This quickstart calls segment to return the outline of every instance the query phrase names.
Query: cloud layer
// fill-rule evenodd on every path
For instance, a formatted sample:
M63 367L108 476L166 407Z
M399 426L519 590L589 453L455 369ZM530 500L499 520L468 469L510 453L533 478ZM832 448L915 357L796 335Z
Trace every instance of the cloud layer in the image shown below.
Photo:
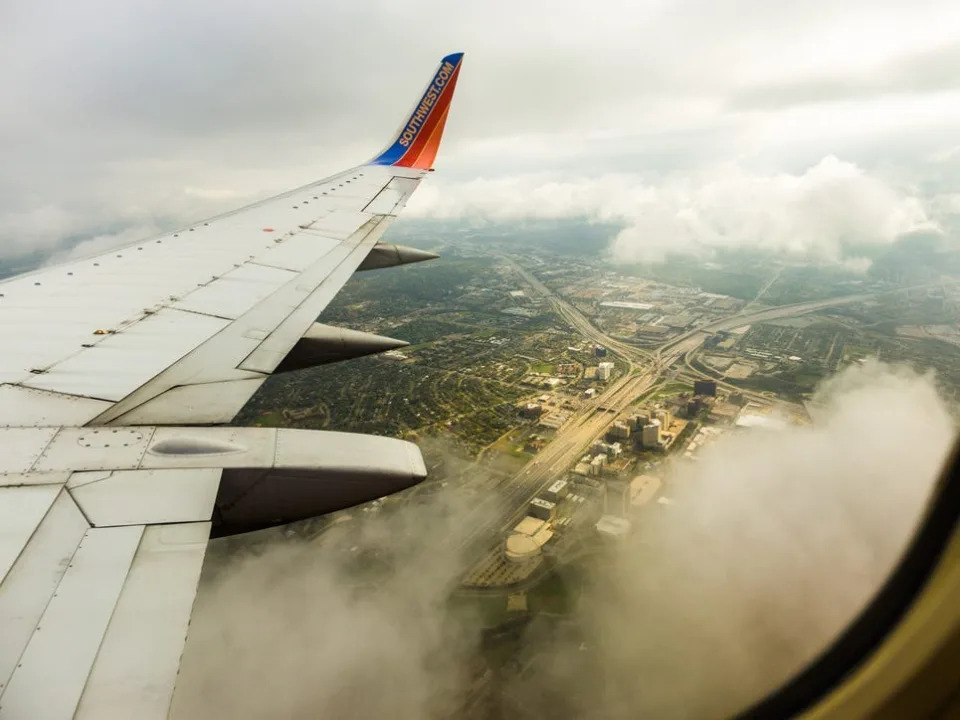
M415 0L400 5L364 0L344 5L294 0L248 2L228 13L184 0L130 6L118 0L96 0L81 7L64 0L42 5L8 4L0 10L0 81L5 91L5 109L0 118L0 258L58 246L63 239L118 233L130 227L170 227L308 182L371 157L394 130L439 57L455 49L467 52L438 167L456 181L514 177L542 171L565 178L644 174L646 184L673 173L697 174L727 162L749 175L798 174L832 153L866 170L926 184L924 195L955 187L957 174L925 160L955 147L960 95L952 81L960 7L949 0L920 0L914 3L815 0L797 8L755 0L605 1L586 17L580 3L492 0L481 7ZM222 203L223 192L235 193L238 202Z
M575 640L548 623L534 622L527 631L516 666L497 676L503 709L524 708L530 717L695 718L728 716L778 684L819 652L867 601L887 575L917 523L956 429L930 377L875 363L846 370L824 386L814 404L814 425L728 435L703 453L697 463L678 467L664 487L673 504L649 506L637 522L637 534L624 545L580 561L583 593L566 627L576 627ZM376 717L453 718L477 674L480 619L452 611L446 600L463 570L457 549L465 510L477 503L449 492L391 515L343 524L314 542L279 542L261 554L207 569L184 659L174 717Z
M411 201L409 213L424 217L482 219L500 222L527 219L585 218L622 224L624 228L611 240L612 256L621 261L661 261L669 254L705 255L716 249L744 248L761 250L794 258L839 261L862 247L891 244L902 234L921 229L937 229L921 199L850 163L829 155L800 173L758 174L729 163L691 177L671 177L655 185L631 175L614 175L558 181L530 175L423 188Z

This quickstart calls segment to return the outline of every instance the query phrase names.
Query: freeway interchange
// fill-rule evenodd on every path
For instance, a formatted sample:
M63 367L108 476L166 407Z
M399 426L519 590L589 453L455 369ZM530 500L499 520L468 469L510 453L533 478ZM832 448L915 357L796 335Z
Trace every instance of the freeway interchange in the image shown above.
M464 537L464 547L489 539L490 529L505 532L526 514L529 502L566 471L596 439L602 435L613 420L642 394L654 388L669 367L681 359L688 360L710 334L768 320L800 315L869 298L869 294L852 295L788 305L751 312L742 311L688 331L671 339L654 349L645 349L611 337L599 330L577 309L553 292L510 256L497 256L511 268L538 294L545 298L557 313L588 340L602 345L626 363L628 371L593 400L586 404L559 428L554 438L521 470L501 483L491 501L497 509L487 521L480 524ZM771 398L746 391L746 396L768 403ZM489 507L476 509L481 514L490 512Z

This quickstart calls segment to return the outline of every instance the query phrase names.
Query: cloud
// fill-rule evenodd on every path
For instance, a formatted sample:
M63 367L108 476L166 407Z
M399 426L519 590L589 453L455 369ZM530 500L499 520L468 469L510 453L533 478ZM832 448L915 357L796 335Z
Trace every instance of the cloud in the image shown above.
M230 13L182 0L131 7L116 0L96 0L83 6L58 0L39 8L24 4L0 10L0 82L5 90L5 111L0 118L0 256L48 249L68 237L87 237L139 225L170 227L223 210L219 197L197 197L192 205L177 203L180 187L232 189L245 197L262 198L361 162L386 141L441 54L460 49L468 53L440 159L440 169L461 180L562 169L568 177L656 171L697 173L719 161L761 160L770 174L798 171L832 152L870 171L893 162L899 175L928 174L924 158L954 144L960 101L944 89L949 80L951 32L960 11L950 0L926 0L910 5L852 0L840 6L824 1L795 7L752 0L605 2L587 18L577 3L491 1L477 7L416 0L396 6L368 0L343 5L293 0L248 3ZM901 97L880 107L870 100L878 84L911 95L912 110ZM51 225L50 212L66 221ZM425 17L433 32L423 36Z
M606 563L601 556L589 562L577 622L583 626L574 644L546 636L538 648L528 644L533 669L510 688L523 699L547 697L573 715L605 719L729 717L784 682L823 649L879 589L918 524L934 480L954 437L955 427L930 377L872 362L846 370L825 384L816 399L813 426L732 434L704 450L696 464L681 467L668 479L665 492L675 501L669 506L652 506L637 520L638 532Z
M734 164L726 164L689 178L673 176L655 184L632 175L612 175L564 180L528 175L423 188L410 202L409 214L422 217L483 219L497 222L530 219L585 218L624 225L611 242L612 257L625 262L662 261L670 253L704 256L718 249L748 248L804 259L843 261L851 249L892 243L902 234L920 229L936 229L921 199L850 163L829 155L799 174L762 174L749 172Z
M486 682L496 684L497 707L523 707L528 716L587 717L610 720L644 717L672 719L728 716L786 679L821 650L879 588L915 527L956 429L931 377L874 362L847 369L823 385L812 405L813 425L731 433L706 449L695 464L678 465L664 483L672 504L648 506L635 523L636 533L624 545L579 557L576 574L583 591L566 621L535 620L528 627L514 662L485 675L478 617L453 610L447 600L465 569L459 551L476 498L464 497L452 487L430 499L337 525L314 541L274 540L259 551L230 556L223 545L212 546L190 631L173 717L230 717L445 718L458 716L465 697Z
M217 717L246 718L442 718L453 717L472 654L480 637L476 618L451 614L445 603L463 571L460 547L468 527L460 520L477 504L442 490L425 500L414 500L398 510L388 506L378 515L352 511L360 518L334 526L314 541L273 539L257 551L231 555L220 546L221 564L209 559L192 621L172 715L180 719ZM244 547L242 540L227 547Z

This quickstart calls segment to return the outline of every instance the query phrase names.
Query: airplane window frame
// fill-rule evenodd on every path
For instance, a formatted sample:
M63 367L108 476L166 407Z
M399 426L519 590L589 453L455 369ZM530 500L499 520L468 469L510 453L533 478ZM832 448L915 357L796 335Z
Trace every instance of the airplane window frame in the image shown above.
M926 587L951 539L957 531L960 518L960 439L957 440L945 463L917 529L900 560L879 591L862 611L821 655L786 683L752 706L735 716L736 720L758 720L793 717L810 710L858 669L879 647L899 624Z

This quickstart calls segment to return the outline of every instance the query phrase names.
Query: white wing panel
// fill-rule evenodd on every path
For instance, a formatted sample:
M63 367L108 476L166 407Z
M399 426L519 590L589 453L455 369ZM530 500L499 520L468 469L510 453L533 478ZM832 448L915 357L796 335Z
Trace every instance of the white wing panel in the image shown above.
M34 376L23 384L31 387L114 401L120 400L182 357L195 347L224 328L230 322L221 318L169 309L164 309L112 335L92 348L86 348L54 366L43 374Z
M61 485L65 483L71 474L67 471L55 473L0 473L0 487L11 486L36 485Z
M0 386L0 426L39 427L65 424L74 425L83 425L110 407L110 403L87 398L82 398L6 384Z
M345 210L341 210L326 215L310 225L309 229L302 232L315 233L327 237L345 240L362 227L373 215L365 213Z
M273 198L175 232L167 233L91 258L48 268L0 283L0 383L122 405L115 407L42 403L31 409L31 424L111 423L167 390L184 385L245 379L271 372L343 284L387 226L395 214L426 172L381 166L362 166ZM362 212L368 205L379 213Z
M282 242L273 244L269 249L259 254L252 262L268 266L301 272L305 270L337 247L340 242L332 238L322 237L298 232L295 236L282 238Z
M35 485L16 487L0 487L0 582L2 582L55 500L60 491L60 485Z
M83 536L89 526L67 493L61 491L10 571L0 585L0 696L19 659ZM0 707L4 703L0 697Z
M119 423L125 425L139 425L216 424L232 420L263 383L265 377L251 379L208 383L175 387L119 417Z
M367 233L358 240L356 246L351 247L345 242L338 250L344 249L346 256L333 268L317 268L325 273L321 282L311 288L311 282L304 282L302 287L310 291L308 296L296 306L257 348L243 362L239 368L253 372L272 373L294 345L299 340L321 312L332 300L389 226L389 218L378 215L379 219L369 224ZM310 272L304 274L305 281Z
M98 527L122 525L150 525L166 523L186 523L210 520L219 486L221 471L217 469L195 469L191 470L158 470L116 471L103 478L97 473L74 473L67 485L67 489L90 523ZM88 474L99 476L94 482L84 482L84 476Z
M166 525L146 528L77 710L76 718L125 720L129 719L166 718L173 692L210 529L210 523L191 523L183 525Z
M376 214L391 214L398 203L403 198L403 194L399 189L391 188L388 184L364 209L365 211Z
M37 630L32 636L0 700L0 720L60 720L73 716L143 532L142 525L88 530L40 620Z
M277 290L296 276L296 272L249 263L237 268L189 294L172 306L177 309L235 319Z
M32 369L44 369L90 345L105 340L93 334L98 330L118 330L143 317L145 313L186 294L233 268L238 263L265 250L273 241L261 232L245 242L234 234L225 234L221 239L204 227L205 233L192 233L190 238L169 236L112 254L53 268L0 283L0 344L4 349L0 362L0 382L14 382L28 378Z
M48 472L98 470L106 466L112 469L137 469L154 433L154 428L109 428L103 427L69 428L60 429L33 466L34 472Z
M30 428L0 427L0 451L3 455L2 460L2 466L5 473L27 473L42 455L45 449L57 433L57 428Z

